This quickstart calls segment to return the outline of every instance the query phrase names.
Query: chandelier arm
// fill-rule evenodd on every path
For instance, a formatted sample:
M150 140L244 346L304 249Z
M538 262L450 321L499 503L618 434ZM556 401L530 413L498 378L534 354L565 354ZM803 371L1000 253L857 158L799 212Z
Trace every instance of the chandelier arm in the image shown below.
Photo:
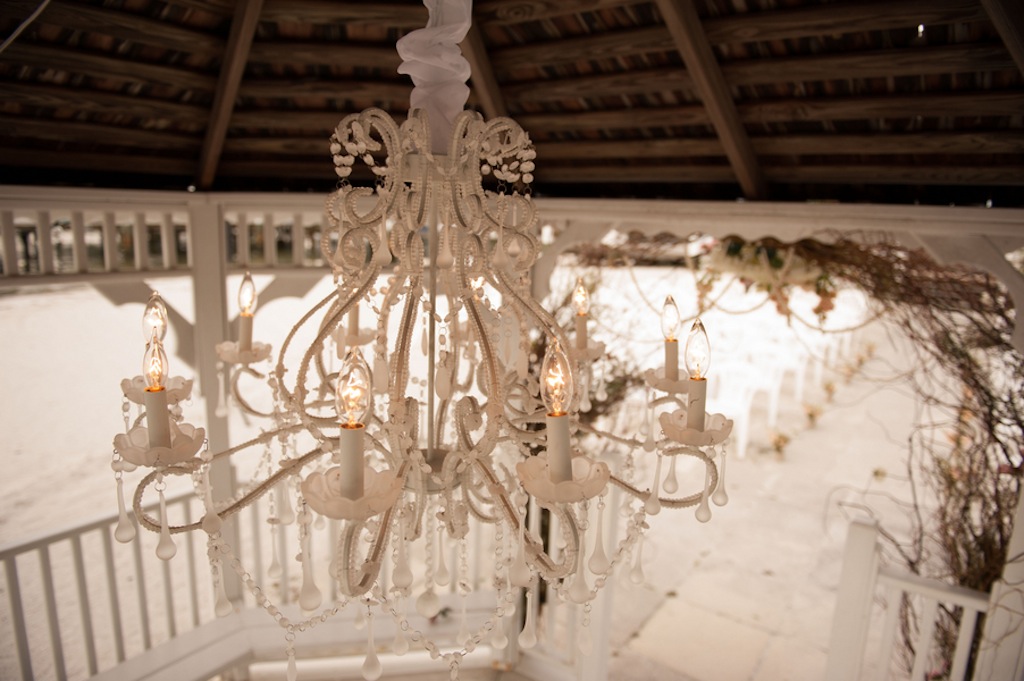
M579 431L618 443L634 449L641 446L642 442L636 438L629 438L617 435L613 433L601 430L585 424L581 421L578 425Z
M408 284L410 293L407 297L403 308L400 328L395 348L392 354L390 389L390 404L393 409L400 405L406 406L404 398L408 380L408 368L411 349L411 339L415 316L419 305L419 298L410 292L419 288L419 277L410 277Z
M564 331L551 314L532 298L525 297L518 292L508 280L506 273L498 271L497 276L500 291L514 299L524 308L530 311L541 324L550 336L555 337L562 346L566 348L573 347L569 345Z
M324 451L319 446L300 457L282 465L280 469L254 488L225 507L215 512L222 520L237 513L267 492L281 479L300 470L307 464L323 455ZM152 531L158 532L162 529L159 521L146 514L142 508L142 501L145 491L161 474L182 475L193 474L204 462L197 457L189 461L154 470L145 476L136 488L133 499L133 509L140 525ZM198 521L184 525L169 525L168 530L172 534L196 530L202 528L202 518ZM230 450L226 450L211 457L216 459L226 454Z
M317 303L301 317L299 321L295 324L286 336L278 356L278 361L275 368L275 372L277 379L277 386L283 402L289 402L293 399L293 395L285 388L284 376L286 372L286 368L284 365L284 359L286 351L300 327L323 307L335 299L337 292L332 292Z
M696 448L684 446L665 450L664 454L669 456L682 454L692 456L703 461L710 474L710 479L707 489L712 491L718 486L719 475L717 466L711 458ZM704 490L682 498L658 497L659 501L664 508L680 509L694 506L700 502L704 494ZM612 474L609 481L637 499L646 500L650 495L650 491L643 491Z
M352 564L355 557L359 534L366 526L366 522L350 521L339 542L339 555L344 557L344 561L338 568L336 576L341 592L351 598L357 598L368 592L377 578L383 563L383 554L386 549L390 530L393 524L392 519L398 504L394 504L383 512L378 523L377 536L373 541L368 554L359 570L362 574L358 581L353 584L352 575L355 569ZM405 481L408 471L408 464L402 464L397 473L397 478Z
M305 384L312 358L322 352L327 338L336 328L344 314L368 292L379 273L379 266L371 266L370 270L363 282L346 301L332 309L334 313L333 317L328 316L328 322L321 325L320 330L301 360L297 371L294 398L295 409L305 424L318 426L337 426L337 417L321 417L310 413L305 404L307 391ZM307 321L310 317L306 316L293 328L292 332ZM283 345L281 354L282 362L286 347ZM331 294L340 297L340 291ZM286 343L294 336L290 333Z
M252 368L248 365L241 365L236 370L232 378L232 395L239 406L248 414L262 418L269 418L274 415L269 412L263 412L253 408L243 396L238 386L239 380L242 374L246 373L258 379L264 379L266 375Z
M557 515L563 524L563 531L571 535L574 541L567 543L562 562L557 564L544 549L541 543L534 539L530 532L524 532L525 549L534 558L533 562L542 577L549 582L562 578L570 572L575 562L576 550L569 547L579 546L579 529L574 518L557 506L548 506L538 501L542 507ZM507 492L493 472L479 459L474 461L484 477L485 483L497 499L499 508L506 518L512 533L518 533L521 521ZM567 560L571 556L572 560Z

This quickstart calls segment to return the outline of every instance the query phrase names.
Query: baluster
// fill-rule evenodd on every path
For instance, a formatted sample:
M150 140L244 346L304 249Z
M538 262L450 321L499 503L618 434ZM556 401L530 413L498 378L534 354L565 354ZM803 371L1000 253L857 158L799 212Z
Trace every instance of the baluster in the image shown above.
M302 268L305 264L305 233L302 213L294 213L291 230L292 240L292 261L294 266Z
M140 212L134 213L133 230L133 240L134 266L137 271L143 271L147 270L149 265L148 230L144 213Z
M925 671L929 662L929 654L932 647L938 604L934 599L926 598L924 606L921 611L921 623L920 634L916 643L913 670L910 679L925 679Z
M160 230L161 253L163 268L167 270L175 269L177 265L177 244L174 226L173 214L168 212L162 215Z
M965 605L962 613L955 651L949 677L950 681L963 681L965 674L976 627L978 610Z
M34 677L31 660L31 655L29 647L20 590L20 583L17 570L16 556L7 556L4 562L8 593L12 616L12 625L17 644L18 656L23 681L32 681Z
M264 262L266 267L275 267L277 264L277 232L272 213L268 212L264 214L263 228L264 250Z
M88 253L85 238L86 229L85 224L84 215L82 211L74 211L71 215L72 243L72 268L74 272L81 273L87 272L88 268Z
M71 538L76 577L83 636L85 643L88 668L90 675L94 675L98 672L95 638L92 625L91 608L85 570L80 534L75 534Z
M112 212L106 212L103 217L103 225L102 236L104 259L104 270L107 272L112 272L116 270L118 263L118 251L117 244L118 232L116 222L116 215Z
M38 260L39 272L42 274L53 274L55 270L54 265L54 253L52 239L52 224L49 211L37 211L37 219L36 232L38 240Z
M12 211L2 211L0 214L0 239L2 239L3 253L3 258L2 262L3 270L3 275L11 277L20 275L17 247L16 230Z
M137 591L137 596L139 604L141 631L143 642L143 650L149 650L152 646L149 617L148 602L145 583L145 574L143 569L141 547L142 542L137 540L132 542Z
M235 260L239 266L248 268L250 261L250 251L249 224L247 214L243 212L237 214L236 229L236 238L235 242L236 246Z
M198 587L196 555L193 537L189 536L185 541L187 556L189 581L190 603L193 626L198 627L200 623L200 613L198 595ZM183 504L185 519L185 524L190 525L193 521L191 498Z
M878 676L881 681L887 681L890 675L892 655L896 636L896 627L898 622L900 606L904 592L894 587L888 587L886 591L886 600L889 604L886 612L881 641L881 653L878 659L884 666L879 671Z
M42 574L44 586L44 597L49 633L56 677L61 681L67 678L64 660L62 641L57 610L51 561L48 543L38 549L40 556L40 567Z
M124 639L119 602L115 563L113 557L113 551L111 535L111 527L107 527L103 533L105 569L111 610L111 621L113 630L116 658L118 662L123 662L125 658Z

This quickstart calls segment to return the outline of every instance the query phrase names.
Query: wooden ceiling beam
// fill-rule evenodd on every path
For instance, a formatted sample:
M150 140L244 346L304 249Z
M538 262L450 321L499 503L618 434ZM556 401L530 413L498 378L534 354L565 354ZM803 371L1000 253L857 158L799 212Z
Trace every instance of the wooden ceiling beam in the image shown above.
M384 81L378 80L333 80L327 81L320 79L244 79L240 86L239 93L240 97L263 98L320 98L337 101L348 99L371 99L381 101L408 101L413 85L407 80Z
M756 59L728 62L721 67L727 81L733 86L815 81L842 80L982 72L1013 68L1014 64L1002 47L990 45L959 45L930 48L909 48L787 58Z
M802 121L855 120L945 117L1016 116L1024 109L1024 93L1017 91L964 91L950 94L890 95L871 97L819 98L795 98L741 102L737 106L741 119L748 125ZM710 119L702 105L688 106L518 115L517 119L525 129L535 135L543 133L662 128L675 126L706 125Z
M208 190L213 184L227 131L261 12L263 0L240 0L236 8L225 53L221 63L220 76L211 111L205 139L201 150L196 177L198 188Z
M781 40L916 27L923 22L926 26L970 22L984 19L984 14L976 0L870 0L866 2L836 2L791 9L779 9L709 18L702 23L709 43L716 44Z
M326 131L328 138L342 118L358 111L309 111L266 109L259 110L239 110L234 113L231 123L233 128L263 130L289 130L300 131L305 136L313 136ZM404 109L400 112L389 112L393 119L399 124L407 118L408 110Z
M470 27L465 38L461 44L462 53L471 66L471 85L477 96L477 100L484 112L486 118L491 119L499 117L507 117L509 113L506 103L497 80L478 25L474 22Z
M1024 74L1024 8L1019 0L981 0L981 4L997 30L1005 46L1012 56L1021 74Z
M950 165L946 166L885 164L881 165L808 165L797 167L776 167L766 170L770 181L781 183L847 184L899 184L932 185L1005 186L1024 186L1024 165Z
M951 166L857 165L841 165L783 166L765 167L766 178L773 183L921 185L1024 186L1024 165ZM538 167L536 173L538 183L664 183L668 184L705 183L731 183L736 180L728 166L710 165L647 164L635 167L626 167L622 165L588 165L574 164L570 166Z
M0 138L20 138L58 142L65 148L69 157L76 156L75 148L97 144L125 149L135 148L144 149L164 149L184 153L193 153L200 148L199 138L192 136L166 132L80 122L73 120L46 120L0 115Z
M427 8L421 3L417 5L398 5L394 3L363 0L338 1L334 0L265 0L262 18L267 21L284 21L305 24L325 24L334 25L357 24L371 24L393 28L421 28L426 24L428 16Z
M505 0L485 0L474 4L474 16L483 23L499 25L506 25L547 19L585 12L591 12L648 3L650 0L519 0L512 2Z
M196 30L192 30L124 10L116 10L60 0L52 0L36 23L51 25L70 30L101 34L141 45L151 45L196 55L209 56L220 54L224 48L224 41L216 35ZM5 10L13 14L30 14L38 5L37 0L5 0Z
M144 120L146 125L154 126L169 121L200 126L208 117L208 112L204 107L138 96L130 96L95 90L37 83L3 82L1 86L5 101L32 107L63 109L80 113L136 118Z
M587 165L575 163L569 166L538 166L535 172L537 184L552 183L556 184L573 183L621 183L625 184L648 183L688 184L697 183L732 184L736 182L735 174L728 165L663 165L645 164L641 166L605 165Z
M194 160L190 158L182 158L159 156L149 154L141 155L121 152L110 154L94 152L69 154L62 151L50 151L24 148L13 146L6 148L0 140L0 166L20 168L48 168L56 170L81 170L87 173L104 172L122 172L140 174L190 176L194 168Z
M790 123L796 121L866 120L878 119L933 118L1015 116L1024 110L1024 91L961 91L949 94L889 95L865 97L825 98L799 98L745 102L738 105L743 121L749 125L764 123Z
M583 36L514 46L492 51L491 58L495 71L506 72L523 67L568 65L576 62L619 58L651 53L675 51L675 46L672 37L662 25L634 29L603 32Z
M751 144L759 156L844 155L974 154L1024 154L1024 132L997 131L972 133L934 132L902 134L860 134L776 135L751 138ZM723 156L723 149L718 139L674 138L667 139L611 140L537 143L536 147L540 166L548 160L582 160L648 158L681 158L697 156Z
M657 0L658 7L707 111L741 187L748 199L767 199L767 187L732 97L729 87L702 31L700 19L691 0Z
M720 67L727 82L734 87L742 86L829 80L839 80L1004 70L1016 66L1003 47L990 45L957 45L953 46L911 48L801 57L741 60L723 63ZM506 84L503 89L508 101L519 104L578 99L590 99L669 92L693 92L693 81L684 69L661 68L573 78L551 79Z
M839 2L809 8L751 12L728 17L709 18L703 25L707 41L712 44L739 42L770 41L915 27L919 24L933 25L984 20L986 15L974 0L897 0L893 2L874 0L868 2L845 3ZM610 31L566 39L525 44L493 51L492 60L495 68L500 72L524 66L558 66L597 58L622 57L675 50L672 37L663 25Z
M376 68L388 73L394 73L402 62L393 45L383 46L354 44L341 42L289 42L281 41L265 42L261 41L252 44L249 55L251 62L269 64L287 64L291 66L317 66L343 64L349 67Z
M14 42L0 56L0 61L18 63L34 69L48 69L87 76L98 80L139 84L144 86L163 87L169 86L191 91L212 92L216 87L216 79L204 73L93 53L82 50L68 50L48 46Z

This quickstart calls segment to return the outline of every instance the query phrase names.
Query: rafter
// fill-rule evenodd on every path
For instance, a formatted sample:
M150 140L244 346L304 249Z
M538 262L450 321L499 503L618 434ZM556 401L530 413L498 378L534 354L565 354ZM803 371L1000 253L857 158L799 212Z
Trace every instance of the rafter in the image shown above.
M487 118L508 117L508 110L485 47L479 27L474 23L470 27L468 32L461 45L462 51L471 68L471 83L480 104Z
M1006 47L1012 56L1020 72L1024 75L1024 7L1019 0L981 0L981 4L999 33Z
M263 0L241 0L237 5L222 66L205 139L200 155L197 176L197 185L203 189L209 189L213 182L237 95L261 11Z
M767 198L767 188L756 158L734 103L728 86L701 28L700 19L691 0L658 0L658 7L699 93L741 187L749 199Z

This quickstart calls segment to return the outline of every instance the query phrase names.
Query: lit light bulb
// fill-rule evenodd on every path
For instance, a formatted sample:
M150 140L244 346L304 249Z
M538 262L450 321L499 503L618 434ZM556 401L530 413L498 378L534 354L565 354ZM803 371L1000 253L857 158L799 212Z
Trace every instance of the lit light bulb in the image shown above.
M336 407L343 426L347 428L357 428L362 426L370 409L371 397L370 371L359 350L351 349L346 356L337 382Z
M155 335L161 343L165 338L168 326L168 316L165 303L157 292L153 292L150 297L143 314L142 327L144 339L148 345Z
M542 366L542 377L541 394L550 415L561 415L566 413L573 398L574 392L574 382L568 358L556 339L548 346Z
M257 306L258 296L254 282L249 272L246 272L241 283L238 294L238 303L242 315L249 316L253 315Z
M581 316L588 314L590 307L589 293L583 282L582 278L578 278L572 298L577 315Z
M155 392L164 390L168 374L168 361L167 356L159 339L155 332L144 355L143 368L143 374L148 391Z
M705 329L701 319L697 317L689 333L685 349L685 362L687 370L691 379L698 380L706 378L710 363L710 343Z
M662 329L665 340L670 341L676 341L678 336L678 331L681 319L678 308L672 296L670 295L666 297L661 316L661 321Z

